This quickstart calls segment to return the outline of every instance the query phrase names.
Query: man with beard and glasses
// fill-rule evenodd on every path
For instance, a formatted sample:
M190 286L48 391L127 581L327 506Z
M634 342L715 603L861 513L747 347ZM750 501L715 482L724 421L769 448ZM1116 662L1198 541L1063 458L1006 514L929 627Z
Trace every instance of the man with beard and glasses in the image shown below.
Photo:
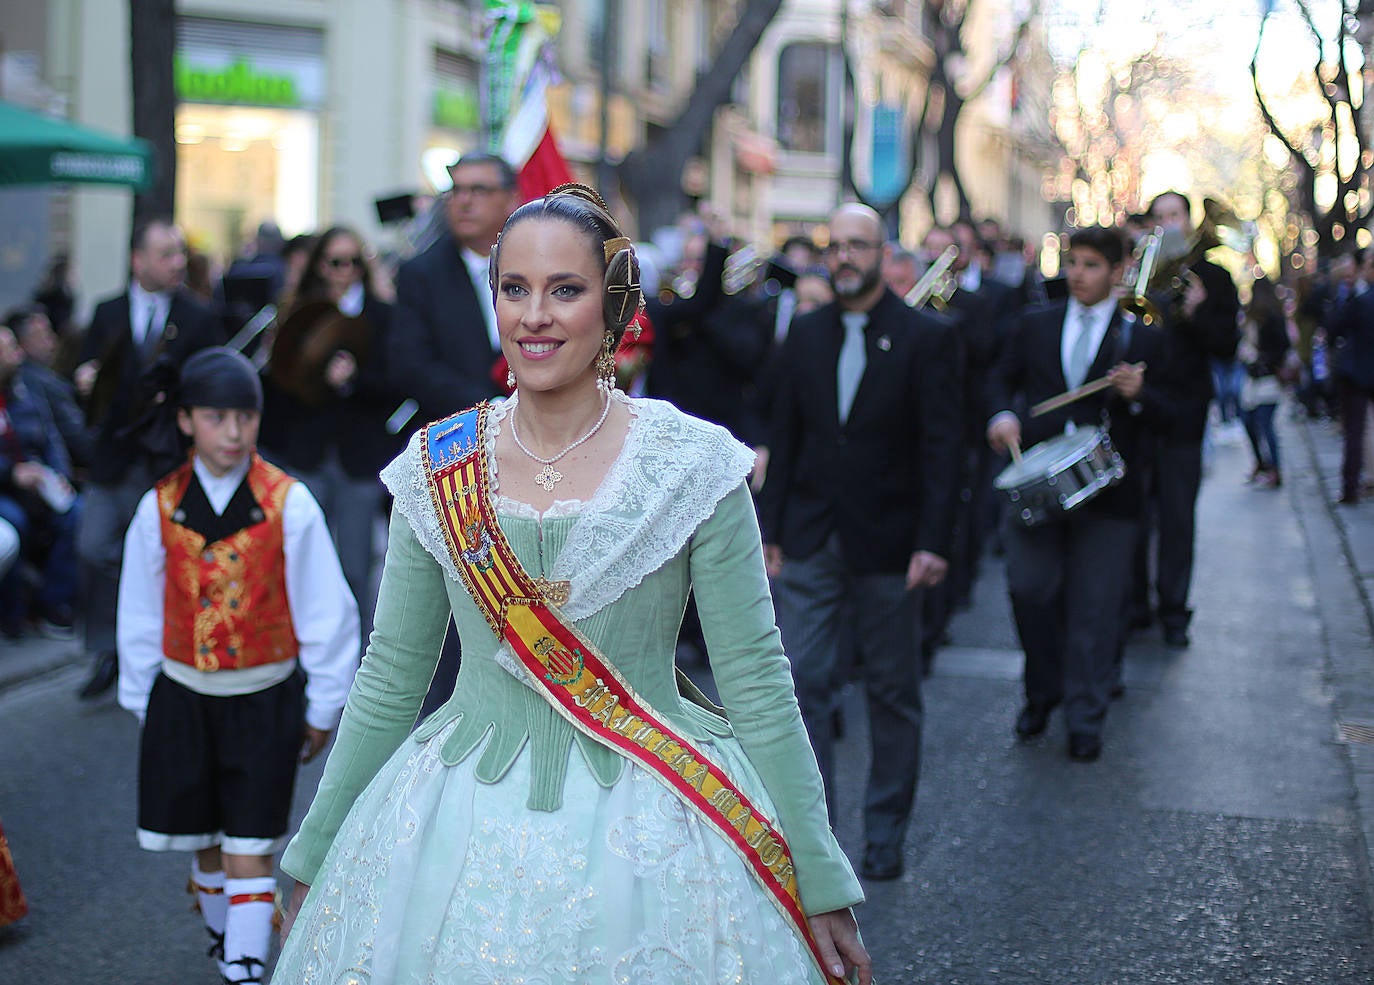
M852 639L866 689L872 753L865 803L866 848L861 872L869 880L895 879L903 872L902 849L917 786L922 718L920 631L922 591L944 579L953 509L961 400L956 342L945 321L909 307L882 282L883 232L878 215L866 206L846 203L831 216L827 263L836 301L794 320L780 354L771 435L772 460L759 503L779 628L792 665L801 710L833 805L833 715L839 696L835 671L843 641Z

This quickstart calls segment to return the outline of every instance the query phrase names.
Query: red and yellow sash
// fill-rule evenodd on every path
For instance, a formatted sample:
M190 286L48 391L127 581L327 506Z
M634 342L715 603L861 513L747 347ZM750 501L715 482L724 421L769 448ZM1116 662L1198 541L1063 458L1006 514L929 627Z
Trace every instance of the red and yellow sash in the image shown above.
M560 585L529 577L499 527L489 495L490 479L484 442L487 408L486 404L429 426L424 441L425 471L451 556L470 594L498 637L505 641L540 686L544 698L576 728L652 773L731 845L808 948L827 983L842 982L827 970L801 905L794 866L784 837L726 774L632 690L614 666L562 616L557 607L568 599Z

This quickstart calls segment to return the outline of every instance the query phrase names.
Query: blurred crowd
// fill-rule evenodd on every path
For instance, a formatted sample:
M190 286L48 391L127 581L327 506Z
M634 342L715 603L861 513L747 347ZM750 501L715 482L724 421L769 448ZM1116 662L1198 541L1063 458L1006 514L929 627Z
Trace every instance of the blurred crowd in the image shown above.
M131 238L129 287L77 323L79 285L65 257L57 256L31 296L9 308L0 331L0 569L0 633L11 640L33 632L69 638L83 622L95 671L85 693L98 694L113 681L113 596L123 526L137 496L184 454L176 434L152 421L179 364L198 347L226 343L246 353L262 371L266 397L260 441L263 456L304 480L325 511L367 631L374 590L374 532L388 504L376 474L421 424L508 390L486 278L486 255L506 216L519 203L512 172L500 158L470 154L451 168L455 186L416 227L414 256L380 258L359 232L343 225L289 238L264 220L241 254L223 266L187 247L182 231L167 219L141 222ZM716 217L693 212L638 245L647 305L616 357L620 384L628 393L666 399L692 414L723 425L756 450L755 491L766 482L776 358L793 319L835 299L824 244L795 234L770 251L736 240ZM1374 255L1356 250L1287 285L1260 278L1242 286L1238 348L1209 358L1215 434L1245 431L1255 454L1249 481L1265 489L1282 484L1274 411L1287 391L1304 414L1342 421L1348 438L1343 502L1371 494L1363 469L1374 374L1368 336L1374 323ZM926 595L922 646L928 663L946 636L950 616L968 603L984 551L1000 548L1001 503L992 481L1008 460L986 446L986 381L1023 311L1066 296L1064 279L1043 276L1036 246L989 219L932 227L914 250L893 239L882 246L881 277L890 291L958 325L963 399L956 522L949 579ZM683 658L698 659L705 647L689 616ZM1147 214L1123 231L1139 244L1155 222ZM1134 622L1147 625L1150 605L1142 601Z

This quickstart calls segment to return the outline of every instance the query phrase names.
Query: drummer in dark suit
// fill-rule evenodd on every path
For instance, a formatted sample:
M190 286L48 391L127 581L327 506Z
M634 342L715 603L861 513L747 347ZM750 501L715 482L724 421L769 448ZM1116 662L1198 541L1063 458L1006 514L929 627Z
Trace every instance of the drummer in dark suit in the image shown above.
M1129 466L1145 430L1165 426L1171 415L1168 399L1155 380L1163 368L1164 348L1160 333L1119 308L1114 291L1124 268L1125 246L1117 231L1094 227L1073 234L1066 269L1070 298L1025 311L1006 343L989 381L990 420L986 436L995 450L1034 445L1059 435L1107 425L1112 443L1127 463L1122 482L1043 526L1025 527L1013 519L1006 540L1008 580L1016 625L1025 655L1024 680L1026 703L1016 722L1016 735L1024 741L1042 733L1054 708L1063 703L1072 760L1093 761L1101 754L1103 725L1109 701L1142 494L1140 478ZM1111 387L1040 416L1023 420L1009 408L1037 403L1105 375Z

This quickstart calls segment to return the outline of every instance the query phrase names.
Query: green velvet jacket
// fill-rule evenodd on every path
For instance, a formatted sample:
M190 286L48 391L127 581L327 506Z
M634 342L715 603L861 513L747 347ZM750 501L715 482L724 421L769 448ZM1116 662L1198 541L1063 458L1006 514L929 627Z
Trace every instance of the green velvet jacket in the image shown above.
M828 825L823 789L796 702L790 670L775 623L753 504L743 481L753 455L724 431L656 401L632 400L633 421L625 446L598 493L573 515L536 518L498 498L498 520L515 553L530 574L569 579L573 593L563 612L609 658L636 691L688 737L704 743L738 742L765 788L793 854L804 909L811 915L860 903L862 890ZM385 762L407 741L426 741L455 719L459 723L445 741L441 759L452 766L481 749L474 773L482 782L499 783L519 755L531 756L530 810L551 810L559 807L569 755L580 755L603 786L617 782L624 758L574 730L508 667L513 663L456 576L426 488L418 438L382 475L396 498L371 642L355 680L316 798L281 862L286 873L311 884L353 801ZM678 688L672 659L689 589L694 589L715 680L727 718ZM453 696L412 732L412 726L433 675L450 611L460 634L463 657ZM495 408L490 416L488 449L505 415Z

